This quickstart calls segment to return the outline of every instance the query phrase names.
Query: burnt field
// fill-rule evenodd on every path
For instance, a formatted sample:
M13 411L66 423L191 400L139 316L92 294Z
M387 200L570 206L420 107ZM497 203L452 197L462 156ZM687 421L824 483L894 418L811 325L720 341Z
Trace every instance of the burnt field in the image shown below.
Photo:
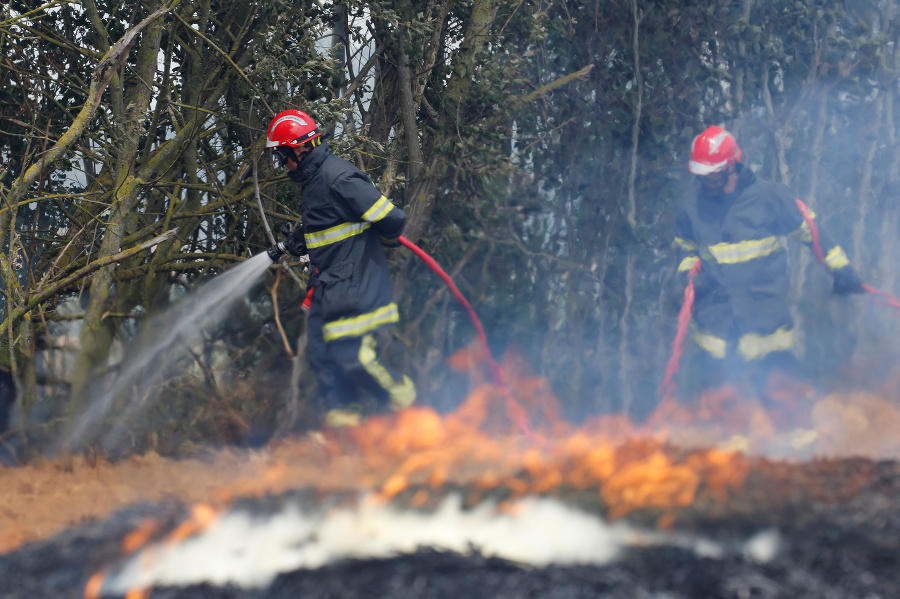
M225 514L245 516L262 527L290 507L320 523L343 508L357 514L357 520L371 521L385 513L362 509L360 496L311 488L233 501L207 523L197 516L195 507L175 501L131 506L104 519L79 526L0 555L0 596L10 599L42 597L260 598L453 597L652 597L667 598L734 597L900 597L900 499L900 465L896 462L847 459L805 463L753 461L741 491L724 496L706 493L703 481L695 503L669 508L646 506L617 519L607 541L617 549L599 548L597 557L560 555L564 563L537 563L503 557L474 544L461 552L439 536L412 550L385 549L383 556L354 557L353 546L361 547L372 534L372 522L360 529L345 529L347 544L309 568L310 558L294 556L296 567L275 551L269 553L245 531L231 550L212 543L175 556L184 582L173 584L157 571L154 585L124 575L128 565L149 571L168 558L140 553L145 547L170 547L202 538ZM460 502L461 513L479 511L501 517L529 497L511 498L510 488L501 486L486 493L447 486L443 492L471 494ZM521 509L519 525L532 531L524 544L577 545L581 533ZM606 526L609 509L596 489L576 489L563 485L550 493L555 501ZM233 580L223 583L212 562L229 559L228 551L260 551L259 559L232 562L238 568L261 567L270 573L264 581L233 571ZM449 517L438 505L410 506L418 490L412 486L383 506L393 514L414 513L425 521ZM272 542L274 551L319 541L326 529L313 526L289 541ZM402 536L409 520L384 523L386 536ZM208 571L213 581L192 580Z
M451 415L419 407L369 421L363 426L278 440L258 450L196 448L192 455L175 458L148 453L111 461L99 455L77 455L0 470L0 596L4 599L125 597L267 598L610 597L633 598L900 597L900 450L896 436L898 412L892 400L864 395L819 397L780 423L738 395L709 397L700 411L672 405L658 428L637 427L618 416L607 416L575 426L558 419L540 384L525 393L527 379L517 391L537 427L528 435L512 424L490 384L479 388Z

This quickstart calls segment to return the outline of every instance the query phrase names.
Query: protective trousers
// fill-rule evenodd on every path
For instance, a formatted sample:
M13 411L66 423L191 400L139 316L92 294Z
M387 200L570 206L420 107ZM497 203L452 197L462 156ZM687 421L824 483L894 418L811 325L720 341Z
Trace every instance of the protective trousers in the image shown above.
M320 316L310 315L307 325L308 336L307 355L316 377L326 410L354 408L361 406L364 392L374 398L379 407L403 408L412 404L416 397L415 385L407 376L398 375L386 365L378 354L377 341L373 333L357 337L346 337L325 343L323 332L324 321Z
M687 385L689 394L696 395L706 389L718 387L727 381L748 383L757 395L764 399L769 376L776 371L794 378L802 378L800 366L793 352L796 339L793 324L786 304L771 297L769 302L759 300L759 318L737 322L733 318L730 305L708 305L696 313L691 327L692 336L700 351L696 352L689 370L694 373L692 384Z

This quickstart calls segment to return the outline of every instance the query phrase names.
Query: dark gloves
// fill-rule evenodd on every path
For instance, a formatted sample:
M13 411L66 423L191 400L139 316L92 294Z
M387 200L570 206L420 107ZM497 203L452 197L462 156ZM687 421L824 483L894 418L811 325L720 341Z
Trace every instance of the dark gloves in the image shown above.
M282 241L277 243L266 250L268 255L273 262L277 262L285 253L289 253L294 256L303 256L308 254L303 234L302 229L292 232L288 225L283 225L278 231L286 238Z
M853 268L849 265L832 271L833 279L833 293L840 295L845 295L857 293L864 293L863 283Z
M395 248L400 246L401 244L399 240L399 237L395 238L389 238L382 236L381 241L382 246L388 248Z
M724 294L725 289L708 269L702 269L694 276L694 292L696 298L702 298L718 294ZM687 274L682 277L685 287L688 280Z
M280 231L285 237L283 242L284 248L287 252L296 257L307 255L308 253L302 229L293 232L292 233L287 225L283 225L280 229Z

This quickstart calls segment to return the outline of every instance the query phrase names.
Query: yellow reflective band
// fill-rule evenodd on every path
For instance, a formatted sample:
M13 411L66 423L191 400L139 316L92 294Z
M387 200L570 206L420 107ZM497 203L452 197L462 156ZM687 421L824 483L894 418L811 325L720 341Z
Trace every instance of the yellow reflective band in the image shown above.
M320 231L305 234L304 237L307 249L312 249L338 242L363 232L372 225L368 222L360 222L358 223L345 223Z
M789 351L793 348L795 340L795 332L793 328L780 327L773 333L769 335L746 334L741 337L738 343L738 351L741 357L746 361L750 361L760 359L773 352L778 351Z
M696 256L688 256L683 259L680 263L678 267L677 272L682 272L689 271L700 259Z
M773 236L761 239L744 241L736 243L721 243L709 247L709 251L717 262L721 264L732 264L746 262L758 258L763 257L784 249L782 244L778 237Z
M707 332L700 330L699 327L693 326L692 337L699 347L711 354L714 358L725 359L727 351L727 343L725 339L713 335Z
M377 343L373 335L368 334L362 337L358 359L363 367L383 389L389 393L391 408L400 409L408 407L414 403L416 398L415 384L405 375L401 381L395 380L388 370L378 360L376 347Z
M693 242L679 237L674 237L674 245L675 245L683 250L688 252L697 250L697 244Z
M799 228L793 232L788 235L792 238L796 239L804 243L812 243L812 236L810 228L808 222L804 220L803 224Z
M354 317L335 320L325 324L323 328L323 335L326 342L341 338L353 336L362 336L385 324L399 322L399 314L397 305L393 302L374 311Z
M371 222L377 222L386 216L395 206L383 195L382 195L377 202L362 215L363 220Z
M832 271L846 267L850 264L849 260L843 249L839 246L834 246L828 253L825 258L825 262L828 268Z

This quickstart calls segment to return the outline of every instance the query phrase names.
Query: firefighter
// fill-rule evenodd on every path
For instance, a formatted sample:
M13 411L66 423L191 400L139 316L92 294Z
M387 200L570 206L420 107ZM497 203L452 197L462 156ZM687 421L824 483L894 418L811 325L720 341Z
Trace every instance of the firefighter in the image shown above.
M399 317L383 247L397 247L406 222L406 215L378 191L368 176L347 161L331 153L315 121L301 110L285 110L274 117L267 130L267 145L288 171L289 178L302 188L301 225L295 232L266 251L276 263L286 251L297 256L308 254L312 268L306 305L309 306L307 356L315 374L326 409L325 425L331 427L358 424L362 418L364 394L372 395L380 407L399 409L412 405L416 397L415 386L408 376L397 374L386 365L379 353L376 332L398 322Z
M701 390L724 382L734 367L761 393L767 376L775 369L797 377L798 371L794 352L796 337L788 300L789 284L787 256L781 237L789 237L809 245L813 242L811 231L791 191L785 185L761 180L741 162L742 152L733 135L719 126L711 126L694 139L691 149L689 171L696 176L697 184L682 197L677 218L674 244L679 251L677 270L682 287L687 284L689 269L700 260L700 269L695 278L695 300L691 334L699 349L702 363L697 373ZM833 291L840 295L863 293L862 284L843 249L817 227L826 265L833 278Z

